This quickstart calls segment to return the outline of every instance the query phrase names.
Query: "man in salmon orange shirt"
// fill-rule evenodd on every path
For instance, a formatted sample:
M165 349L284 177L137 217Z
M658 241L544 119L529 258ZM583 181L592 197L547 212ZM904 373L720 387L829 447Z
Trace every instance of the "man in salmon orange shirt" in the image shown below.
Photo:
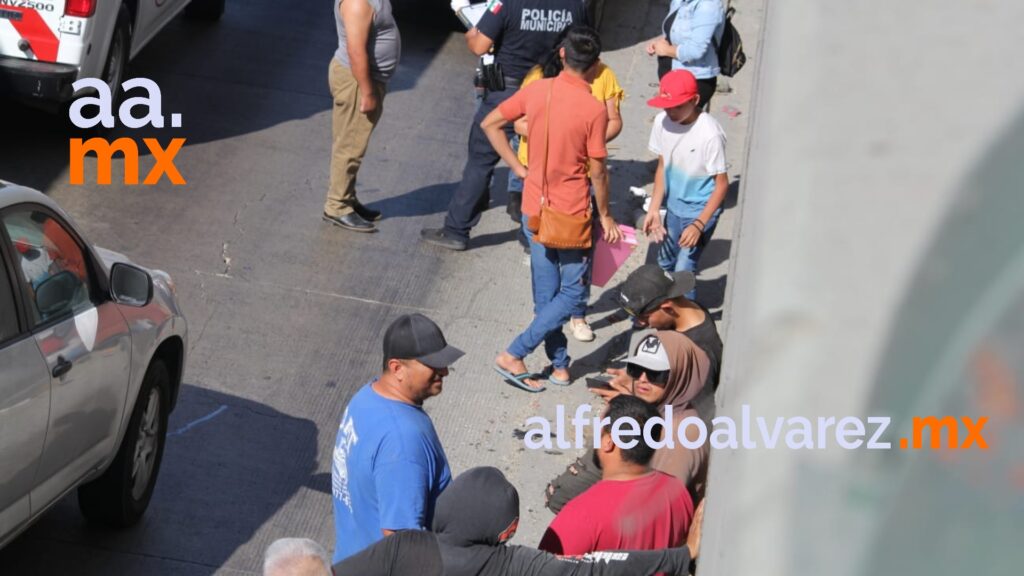
M591 266L591 250L549 248L535 241L527 230L528 218L540 214L542 189L546 186L545 201L553 210L576 217L590 212L589 187L593 184L598 212L606 241L614 243L622 238L621 232L610 214L605 140L608 118L606 107L592 96L590 86L598 69L601 45L597 32L587 26L575 26L568 31L560 49L564 65L562 73L554 78L537 81L517 92L484 118L481 126L495 150L517 175L525 180L521 222L530 241L532 279L535 317L532 322L495 361L495 368L509 384L529 392L545 390L539 378L527 370L523 359L542 343L551 362L548 382L565 386L570 382L567 338L562 329L584 293L586 276ZM503 130L505 126L524 116L530 118L528 133L531 140L529 170L520 163Z
M611 431L616 422L628 417L637 424L639 431L643 431L649 420L658 416L656 408L637 397L623 395L611 399L606 417L613 423L602 430L600 448L594 451L602 472L602 480L566 504L547 529L538 548L561 555L578 555L605 549L655 550L679 546L686 540L694 514L693 502L685 485L677 478L651 468L649 464L655 452L642 437L623 436L619 439L625 443L636 442L632 448L625 449L615 443ZM624 426L620 429L629 432L631 428Z

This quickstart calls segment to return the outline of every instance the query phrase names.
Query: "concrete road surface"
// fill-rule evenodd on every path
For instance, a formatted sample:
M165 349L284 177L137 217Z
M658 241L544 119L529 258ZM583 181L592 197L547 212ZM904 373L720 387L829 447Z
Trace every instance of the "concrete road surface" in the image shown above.
M130 75L153 78L162 88L164 114L182 113L182 129L135 133L116 128L109 136L188 138L176 161L187 186L69 186L67 120L6 104L0 141L0 177L45 191L67 208L93 241L172 274L191 329L190 357L152 503L140 525L118 533L86 525L72 493L0 554L2 574L249 574L258 572L264 547L279 536L309 536L333 549L329 461L341 410L351 395L380 369L382 332L397 315L418 310L440 322L451 342L469 352L445 383L445 393L427 403L456 474L473 465L495 465L505 470L522 491L524 523L516 542L534 545L551 516L540 505L540 490L576 453L525 453L519 430L528 416L551 412L554 404L589 400L582 384L532 397L503 384L491 370L492 359L531 319L529 268L514 241L515 227L500 207L487 212L466 253L451 254L418 242L422 225L439 225L462 168L473 105L471 81L474 63L444 2L397 2L403 38L403 62L386 98L383 117L359 177L359 198L386 214L378 234L354 234L326 225L320 218L328 177L331 103L327 90L327 66L337 42L329 5L321 0L230 2L224 19L214 26L178 19L135 59ZM627 130L613 148L614 210L624 223L632 221L627 186L649 186L651 162L645 150L651 113L642 103L653 94L654 65L635 45L657 28L664 2L608 8L605 27L623 24L606 48L628 91ZM627 323L610 316L615 303L595 290L598 342L585 346L572 342L571 352L587 370L598 368ZM716 264L723 271L732 230L722 225ZM715 308L721 307L724 278L719 271L708 295ZM492 201L503 206L505 169L499 169ZM543 367L542 353L528 359L534 370ZM142 158L143 171L154 159Z
M182 113L184 128L150 134L165 142L174 136L188 139L176 162L188 186L69 186L67 120L7 105L0 145L1 177L43 190L59 201L98 244L127 253L139 263L168 270L175 278L191 331L191 355L153 501L141 525L124 532L102 532L84 524L72 494L0 554L2 574L201 574L257 571L265 544L283 535L311 536L333 547L330 499L330 455L341 408L351 394L379 369L382 330L397 315L419 309L450 326L454 319L437 313L441 299L465 297L439 273L446 255L418 246L420 223L437 220L461 171L471 107L473 61L456 33L459 25L444 3L432 10L409 1L400 5L405 54L385 102L385 115L362 172L360 197L389 216L375 235L348 234L320 220L328 173L331 101L327 89L327 65L338 43L329 4L316 0L231 2L222 22L210 26L179 18L135 59L130 74L152 78L162 87L164 113ZM119 127L111 136L141 136ZM143 173L154 161L142 158Z

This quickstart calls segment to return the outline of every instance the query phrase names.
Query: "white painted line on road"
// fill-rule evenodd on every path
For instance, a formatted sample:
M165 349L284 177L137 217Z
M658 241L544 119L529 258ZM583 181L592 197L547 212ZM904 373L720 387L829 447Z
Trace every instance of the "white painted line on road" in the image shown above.
M309 295L323 296L333 298L355 301L363 303L372 304L389 307L425 312L436 313L438 310L362 298L339 293L299 288L269 282L255 281L246 281L252 284L276 288L282 290L300 292ZM193 270L196 274L202 276L226 279L235 279L234 277L227 274L207 272L199 270Z
M191 422L167 435L169 437L180 435L189 430L216 417L228 409L227 405L222 405L209 414Z

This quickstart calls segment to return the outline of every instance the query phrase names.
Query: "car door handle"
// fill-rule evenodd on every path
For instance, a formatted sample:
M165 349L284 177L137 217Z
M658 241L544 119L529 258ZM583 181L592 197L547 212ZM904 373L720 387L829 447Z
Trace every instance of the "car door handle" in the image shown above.
M72 362L69 361L61 355L62 356L58 356L57 363L53 368L51 373L54 378L59 378L69 372L73 366Z

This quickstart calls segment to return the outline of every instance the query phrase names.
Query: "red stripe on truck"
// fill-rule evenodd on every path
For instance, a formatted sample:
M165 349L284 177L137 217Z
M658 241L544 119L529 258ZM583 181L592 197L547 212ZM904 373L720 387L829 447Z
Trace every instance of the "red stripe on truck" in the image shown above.
M12 7L5 7L5 9L20 12L23 17L19 20L13 19L9 20L21 37L29 42L34 53L39 61L56 62L60 43L58 38L35 9Z

